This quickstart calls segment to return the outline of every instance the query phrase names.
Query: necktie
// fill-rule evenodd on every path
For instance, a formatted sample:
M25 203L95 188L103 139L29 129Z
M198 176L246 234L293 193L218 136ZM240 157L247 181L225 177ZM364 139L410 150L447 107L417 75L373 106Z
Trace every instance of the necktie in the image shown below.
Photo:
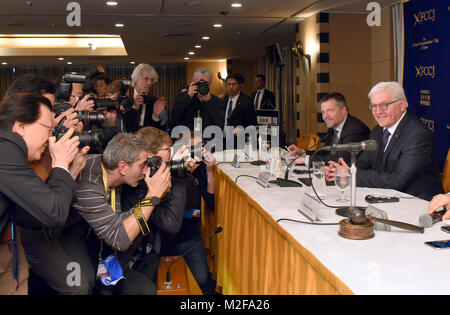
M339 140L339 131L336 129L334 129L333 139L332 142L333 140L333 145L334 145L338 144Z
M391 135L387 128L385 130L384 128L382 142L381 147L383 151L384 152L385 152L387 145L390 134Z
M259 99L260 91L258 91L255 98L254 109L258 109L258 105Z
M232 105L233 103L231 99L230 100L229 105L227 111L225 121L225 135L226 139L231 139L233 135L232 130L233 132L233 128L229 123L227 119L231 115L233 107Z
M226 119L231 115L233 108L233 102L234 101L230 100L229 105L227 111Z

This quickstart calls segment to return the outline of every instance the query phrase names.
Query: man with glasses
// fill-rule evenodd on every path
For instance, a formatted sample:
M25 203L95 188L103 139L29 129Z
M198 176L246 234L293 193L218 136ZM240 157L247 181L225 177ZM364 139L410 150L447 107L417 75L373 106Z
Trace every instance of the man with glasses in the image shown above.
M397 82L380 82L374 86L368 94L370 101L369 108L378 124L371 132L370 139L376 140L378 144L378 151L364 151L357 160L357 186L394 189L430 201L435 194L443 193L439 171L436 146L432 134L416 116L407 111L408 104L402 86ZM349 167L341 158L338 163L330 161L330 167L327 173L327 181L334 181L334 173L337 167Z

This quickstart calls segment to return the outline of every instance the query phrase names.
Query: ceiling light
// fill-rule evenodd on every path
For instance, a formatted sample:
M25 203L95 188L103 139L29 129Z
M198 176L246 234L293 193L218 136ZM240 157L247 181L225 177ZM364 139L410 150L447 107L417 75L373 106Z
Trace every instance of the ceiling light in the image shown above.
M213 27L217 28L221 28L222 26L222 24L213 24Z
M63 57L59 57L58 59L59 61L63 61L65 59Z
M114 1L108 1L105 3L109 6L114 6L118 5L118 2Z
M2 65L7 65L7 62L2 62Z
M233 3L232 2L231 7L237 8L242 7L242 4L240 3Z
M184 60L189 60L191 58L187 57L184 57Z
M70 65L73 63L70 61L68 61L67 64Z
M91 50L96 50L96 48L97 48L95 44L91 43L89 43L88 46L89 46Z
M118 23L114 25L116 26L114 27L124 27L124 24L120 23Z
M211 38L208 36L203 36L202 39L204 40L208 40Z
M135 61L129 61L131 62L129 63L134 65L135 63Z
M201 48L201 45L196 45L193 47L197 48Z
M190 55L194 55L195 53L196 52L191 51L187 53Z

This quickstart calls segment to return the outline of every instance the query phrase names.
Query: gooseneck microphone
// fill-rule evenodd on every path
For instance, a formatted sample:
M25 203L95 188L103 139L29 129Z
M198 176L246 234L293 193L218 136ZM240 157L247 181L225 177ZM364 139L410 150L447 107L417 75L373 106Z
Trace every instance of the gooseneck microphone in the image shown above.
M373 151L377 150L378 146L376 140L365 140L367 141L349 143L345 144L340 144L329 146L322 147L321 150L334 151L348 151L352 152L367 151Z
M425 228L429 228L430 227L434 224L442 220L442 218L446 212L445 208L444 210L437 211L432 214L433 215L425 214L421 215L419 218L419 225Z
M187 254L194 248L198 245L204 242L213 236L222 232L223 228L221 227L217 227L214 231L204 238L196 243L181 255L177 257L174 261L171 262L167 270L165 284L164 288L166 289L170 289L172 288L170 274L170 269L172 265Z

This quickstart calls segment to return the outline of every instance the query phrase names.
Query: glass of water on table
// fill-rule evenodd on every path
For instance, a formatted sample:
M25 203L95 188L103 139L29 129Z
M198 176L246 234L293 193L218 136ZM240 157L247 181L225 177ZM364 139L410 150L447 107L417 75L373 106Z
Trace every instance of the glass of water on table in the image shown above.
M348 202L349 200L344 198L344 192L350 187L350 183L351 179L349 170L350 169L341 167L336 169L335 175L334 179L336 187L340 190L340 197L335 201L342 202Z

